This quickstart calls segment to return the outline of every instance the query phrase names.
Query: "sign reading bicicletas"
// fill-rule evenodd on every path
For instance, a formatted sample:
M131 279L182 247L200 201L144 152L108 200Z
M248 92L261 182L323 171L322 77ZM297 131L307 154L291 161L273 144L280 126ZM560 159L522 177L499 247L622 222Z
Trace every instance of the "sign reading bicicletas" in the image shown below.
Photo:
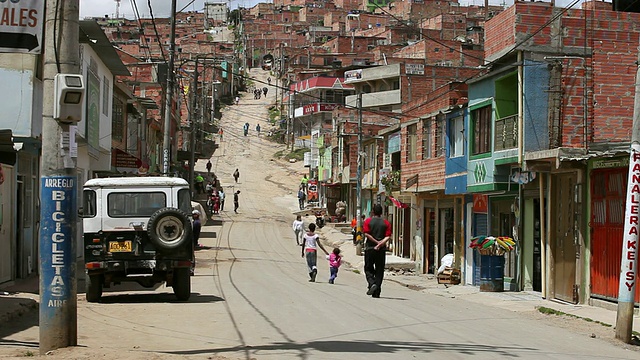
M42 50L43 28L45 15L44 10L45 0L0 0L0 52L19 53L40 54Z

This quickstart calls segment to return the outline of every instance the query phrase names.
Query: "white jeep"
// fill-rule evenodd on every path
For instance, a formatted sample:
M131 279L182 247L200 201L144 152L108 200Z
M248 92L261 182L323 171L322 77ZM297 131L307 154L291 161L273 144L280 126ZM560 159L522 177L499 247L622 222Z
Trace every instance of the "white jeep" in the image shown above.
M86 273L86 299L90 302L97 302L101 299L103 287L128 281L134 281L145 287L152 287L156 284L163 282L172 287L178 300L185 301L189 299L191 291L190 272L194 256L194 248L191 222L189 216L191 212L190 186L184 179L167 177L125 177L121 178L106 178L89 180L84 184L82 213L84 233L84 257Z

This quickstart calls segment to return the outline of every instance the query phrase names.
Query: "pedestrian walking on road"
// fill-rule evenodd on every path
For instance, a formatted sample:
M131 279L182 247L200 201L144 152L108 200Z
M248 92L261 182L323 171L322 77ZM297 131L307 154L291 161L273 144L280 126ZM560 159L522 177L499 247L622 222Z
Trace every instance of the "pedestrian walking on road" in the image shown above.
M234 180L235 178L235 183L237 183L239 178L240 174L238 169L236 169L233 174Z
M317 247L320 247L326 255L329 255L326 250L319 241L319 236L315 233L316 225L313 223L309 223L309 231L305 234L303 238L302 251L302 257L306 257L306 261L309 273L310 278L309 282L315 282L316 277L317 273Z
M341 252L339 248L334 248L332 252L332 254L328 255L329 264L330 268L330 273L329 282L330 284L334 284L336 277L337 279L338 270L341 264L342 258L342 256L340 256L340 252Z
M211 173L212 165L211 161L209 160L206 165L207 172L210 174Z
M301 180L301 185L304 191L307 191L308 183L308 179L306 173Z
M238 213L237 210L239 207L239 198L240 190L237 190L234 194L234 211L236 214Z
M220 211L222 211L224 210L225 194L222 188L220 188L218 192L220 203Z
M235 104L238 105L239 104L239 100L240 100L239 96L236 96L235 99Z
M271 84L271 79L272 78L268 77L267 81L270 86Z
M261 129L261 128L259 124L257 124L255 130L256 128L256 131L259 137Z
M302 185L299 189L298 194L299 205L299 209L302 210L304 209L304 204L306 197L306 195L302 187Z
M193 210L192 213L192 220L193 218L192 227L193 243L195 249L200 248L201 246L199 242L200 232L201 234L201 223L200 216L201 214L199 210Z
M386 251L386 244L389 240L391 235L391 225L387 220L382 218L382 206L376 203L373 207L373 216L364 220L363 231L366 241L365 240L364 270L368 286L367 294L375 298L379 298L384 274Z
M200 194L205 193L204 181L204 177L202 175L198 174L195 177L195 188L197 193Z
M219 130L220 141L224 140L223 139L223 130L221 127Z
M263 91L265 98L268 92L268 88L266 86L265 88L264 86Z
M301 219L301 215L297 215L296 219L293 221L292 228L295 234L297 246L301 245L301 239L304 229L304 225L302 220Z

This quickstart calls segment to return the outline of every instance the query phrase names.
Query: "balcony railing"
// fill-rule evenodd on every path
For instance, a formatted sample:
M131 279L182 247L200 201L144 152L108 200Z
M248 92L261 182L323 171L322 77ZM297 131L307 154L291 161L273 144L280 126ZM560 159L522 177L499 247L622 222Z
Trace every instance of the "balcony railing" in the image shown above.
M509 116L496 120L495 125L495 138L494 136L495 151L510 149L517 147L518 143L518 126L517 122L518 118L517 114Z

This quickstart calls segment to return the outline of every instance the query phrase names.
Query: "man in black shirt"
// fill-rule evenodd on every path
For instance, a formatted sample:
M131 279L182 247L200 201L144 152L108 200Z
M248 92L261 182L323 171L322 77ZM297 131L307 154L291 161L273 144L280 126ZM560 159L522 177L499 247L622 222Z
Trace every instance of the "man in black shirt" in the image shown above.
M237 215L237 210L239 206L239 198L240 190L237 190L234 194L234 211Z
M365 238L365 242L364 246L365 250L364 261L365 261L364 270L368 285L367 295L370 295L375 298L379 298L380 294L384 271L386 256L386 244L389 240L391 235L391 225L387 220L382 218L382 206L376 203L373 208L373 216L365 220L363 226L363 230Z

